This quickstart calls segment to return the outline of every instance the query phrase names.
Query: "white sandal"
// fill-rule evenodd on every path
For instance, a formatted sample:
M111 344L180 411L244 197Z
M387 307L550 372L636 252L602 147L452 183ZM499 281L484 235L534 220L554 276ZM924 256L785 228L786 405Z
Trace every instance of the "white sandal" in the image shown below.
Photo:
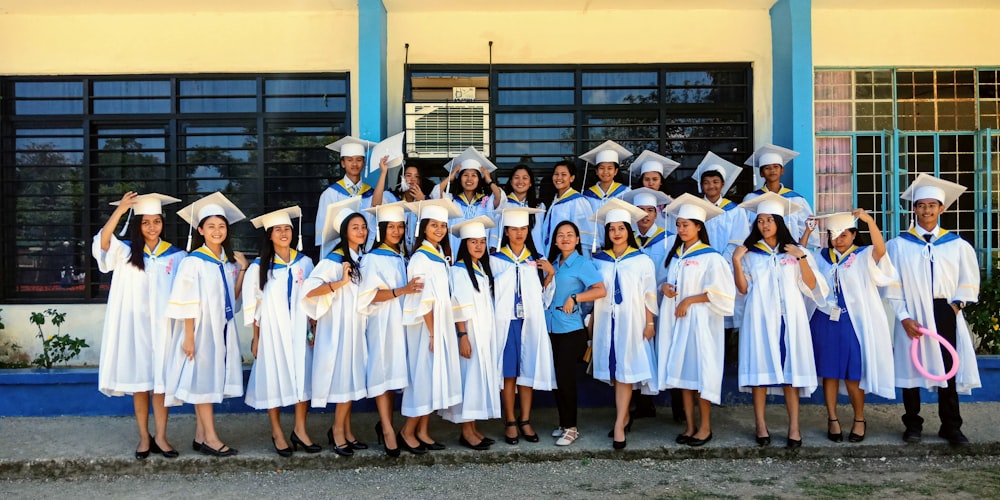
M554 443L558 446L567 446L573 443L579 436L578 430L574 429L565 429L561 437Z
M566 430L562 427L557 427L552 431L551 436L554 438L558 438L562 436L565 431Z

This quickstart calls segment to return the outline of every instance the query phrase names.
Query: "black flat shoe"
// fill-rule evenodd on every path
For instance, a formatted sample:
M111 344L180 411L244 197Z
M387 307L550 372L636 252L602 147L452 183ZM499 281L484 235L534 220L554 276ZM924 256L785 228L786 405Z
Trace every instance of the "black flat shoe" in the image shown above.
M922 440L922 429L913 429L907 428L904 432L902 437L904 442L909 443L920 443Z
M622 450L626 448L627 443L626 439L621 441L613 441L613 449L616 450Z
M496 443L496 441L495 440L488 437L484 436L481 441L489 446L490 446Z
M789 438L787 438L786 443L786 448L790 450L794 450L802 447L802 440L800 439L796 440Z
M331 447L333 452L340 456L347 457L351 457L355 454L349 443L346 443L342 445L333 444L335 445Z
M153 439L150 444L150 452L160 454L166 458L175 458L179 456L179 452L175 449L167 450L162 450L156 443Z
M481 440L479 443L473 444L467 440L464 436L460 436L459 440L459 444L467 448L478 451L483 451L489 449L490 445L485 443L485 440Z
M970 443L967 437L960 430L949 433L942 431L938 431L938 436L948 441L951 446L960 447L969 445Z
M350 441L346 444L353 450L365 450L369 448L368 444L359 440L355 439L354 441Z
M698 439L693 436L690 437L685 444L692 447L698 447L702 446L713 439L713 435L710 431L710 434L706 438L702 439Z
M293 430L290 439L294 451L298 451L299 446L302 446L305 451L306 452L311 454L320 452L322 450L322 446L317 444L305 444L297 435Z
M292 456L293 452L292 448L290 446L283 449L279 449L276 445L275 438L272 437L272 444L275 450L279 456L284 457L288 457Z
M149 457L152 445L152 442L149 449L148 447L148 449L144 451L139 451L138 448L135 452L135 458L139 460L143 460Z
M213 449L204 442L200 444L200 452L204 454L219 457L226 457L236 455L239 451L224 444L218 449Z
M420 444L420 446L429 451L440 451L446 449L446 447L444 444L436 442L432 443L428 443L423 441L418 437L417 439Z
M193 440L192 443L192 450L198 452L202 451L201 450L201 444L195 440Z
M625 426L624 428L624 432L626 433L630 432L632 426L633 420L632 422L631 416L628 422ZM613 439L614 435L614 429L612 426L612 428L608 433L608 437Z
M837 433L830 432L829 427L832 422L837 422L839 427L839 419L828 419L828 432L827 436L830 441L834 442L838 442L838 443L843 441L843 437L842 430Z
M427 453L427 450L423 446L418 444L416 447L411 447L402 436L401 433L397 433L397 437L398 449L408 452L414 455L422 455Z
M688 442L692 437L692 436L681 433L682 434L678 434L674 441L678 444L687 444Z
M539 438L537 434L528 434L524 433L523 427L529 425L530 425L530 420L525 420L523 421L518 421L517 426L519 431L526 441L534 443L539 441Z
M504 439L507 444L512 445L517 445L519 442L519 436L510 437L505 434ZM508 421L504 423L505 427L517 427L517 422L513 421Z
M848 440L853 443L858 443L863 441L865 437L865 434L856 434L852 425L852 429L848 436ZM862 423L865 427L866 432L866 420L854 420L855 424L858 423Z

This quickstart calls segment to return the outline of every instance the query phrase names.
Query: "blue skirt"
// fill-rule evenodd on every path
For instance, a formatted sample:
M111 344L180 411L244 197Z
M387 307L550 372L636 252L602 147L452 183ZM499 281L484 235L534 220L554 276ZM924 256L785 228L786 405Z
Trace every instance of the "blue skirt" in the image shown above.
M862 375L862 358L860 345L848 312L844 308L838 322L831 321L829 315L819 310L815 311L810 322L817 375L823 378L839 379L855 381L860 379Z
M519 376L520 356L522 343L523 319L512 319L509 326L506 343L504 347L502 361L503 378L515 378Z

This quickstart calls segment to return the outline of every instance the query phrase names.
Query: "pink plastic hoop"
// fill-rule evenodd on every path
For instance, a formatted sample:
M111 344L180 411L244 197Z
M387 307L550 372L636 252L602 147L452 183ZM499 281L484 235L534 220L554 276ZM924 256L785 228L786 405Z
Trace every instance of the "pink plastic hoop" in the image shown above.
M921 326L918 330L922 335L930 337L944 347L949 353L952 359L952 367L945 375L935 375L928 372L921 362L918 354L919 338L912 338L910 353L912 362L917 371L927 379L935 381L944 381L949 379L957 373L959 366L959 359L955 348L945 339L936 333Z

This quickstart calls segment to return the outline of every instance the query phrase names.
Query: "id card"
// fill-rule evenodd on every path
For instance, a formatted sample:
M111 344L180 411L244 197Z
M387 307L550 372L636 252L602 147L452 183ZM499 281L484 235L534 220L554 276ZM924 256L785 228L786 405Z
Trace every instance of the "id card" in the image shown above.
M839 322L841 314L841 308L837 307L837 308L832 309L830 315L830 320L834 322Z
M515 305L515 319L523 319L524 317L524 310L523 303L519 302L518 301Z

